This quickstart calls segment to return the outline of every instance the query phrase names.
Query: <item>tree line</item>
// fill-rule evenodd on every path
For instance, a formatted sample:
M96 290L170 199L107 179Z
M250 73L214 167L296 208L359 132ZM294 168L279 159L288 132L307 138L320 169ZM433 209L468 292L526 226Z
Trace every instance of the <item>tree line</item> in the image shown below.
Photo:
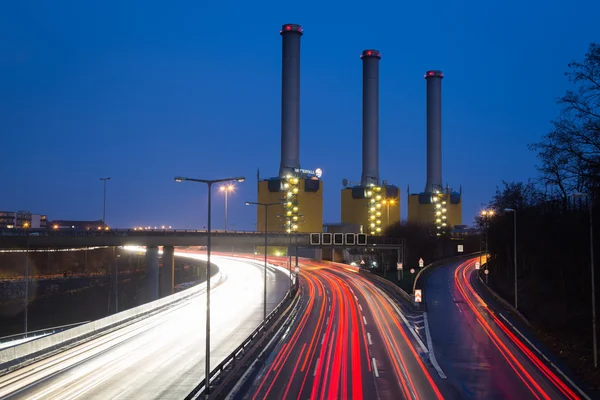
M552 337L560 350L572 360L577 360L575 368L588 366L592 357L591 313L592 303L592 285L598 283L591 280L591 245L597 250L600 235L598 219L598 200L600 192L600 46L592 42L582 61L572 61L566 74L572 87L558 101L559 111L550 131L528 147L537 153L539 176L524 182L502 182L487 206L496 213L491 216L478 216L475 220L487 238L491 256L489 283L506 299L513 303L515 274L514 255L515 214L510 209L516 212L518 302L520 311L536 326ZM595 240L589 235L596 232ZM596 220L590 220L595 213Z
M487 207L494 212L492 216L477 216L476 222L481 234L460 238L448 236L436 237L434 224L414 224L403 222L387 227L386 236L406 238L405 258L410 268L423 253L429 256L429 262L455 255L457 242L464 243L465 253L476 252L487 243L491 257L489 265L489 284L507 300L513 303L515 270L514 259L514 219L516 215L518 289L519 309L543 335L555 352L570 360L571 367L581 372L591 364L592 354L591 313L592 304L591 287L591 245L600 243L600 210L597 205L600 194L600 46L593 42L582 60L569 63L568 77L571 87L557 102L559 109L558 116L552 122L550 131L528 147L537 153L539 175L525 182L502 182ZM595 240L590 237L590 212L597 216L593 222ZM596 275L596 285L600 271Z

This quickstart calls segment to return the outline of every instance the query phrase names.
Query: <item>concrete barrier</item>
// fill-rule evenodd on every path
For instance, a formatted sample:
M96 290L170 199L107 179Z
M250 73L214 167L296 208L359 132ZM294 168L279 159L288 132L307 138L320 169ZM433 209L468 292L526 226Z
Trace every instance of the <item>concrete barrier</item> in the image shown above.
M441 265L449 263L454 261L458 261L469 258L477 256L481 253L479 251L474 253L470 253L439 260L425 266L418 272L415 278L413 285L413 295L414 293L419 279L424 272Z
M368 277L371 279L376 280L387 286L389 288L394 291L407 301L411 306L414 306L412 296L405 291L400 287L392 282L386 279L374 274L368 271L364 271L369 273Z
M29 342L9 348L0 351L0 373L15 369L51 355L57 352L89 340L106 333L171 307L176 304L202 293L206 288L206 282L183 291L95 321ZM211 289L222 283L225 278L219 271L211 280Z

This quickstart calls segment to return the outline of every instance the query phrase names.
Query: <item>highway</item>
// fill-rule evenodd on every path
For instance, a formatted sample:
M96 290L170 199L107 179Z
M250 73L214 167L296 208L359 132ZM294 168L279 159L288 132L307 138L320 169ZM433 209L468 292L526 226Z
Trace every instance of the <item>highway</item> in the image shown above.
M251 388L244 398L253 399L400 399L442 399L436 382L439 378L435 370L427 365L427 356L411 330L407 326L390 299L369 280L357 272L357 268L329 263L301 262L301 304L291 327L279 342Z
M425 298L432 341L438 361L453 388L452 397L471 399L570 399L589 398L575 386L569 384L569 379L551 365L542 362L543 356L528 344L526 339L512 327L508 319L491 301L489 305L475 290L481 285L476 276L475 263L479 258L474 258L467 261L450 263L436 268L427 277L423 291Z
M40 361L0 377L0 399L103 399L182 399L204 378L205 320L205 289L201 294L164 311ZM211 366L215 366L234 350L259 325L263 315L263 266L251 261L242 261L221 257L213 257L213 262L218 265L222 275L222 282L211 291ZM270 268L268 274L268 311L272 310L281 300L289 288L289 276L278 269Z

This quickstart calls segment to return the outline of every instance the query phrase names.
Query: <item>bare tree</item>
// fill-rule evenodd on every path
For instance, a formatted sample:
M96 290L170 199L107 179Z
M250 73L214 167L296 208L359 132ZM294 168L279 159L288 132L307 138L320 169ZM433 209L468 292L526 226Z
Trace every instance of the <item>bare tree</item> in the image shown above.
M542 180L557 186L564 202L573 191L591 190L600 186L600 50L599 44L591 43L583 62L573 61L569 64L570 72L564 73L575 86L575 90L568 90L565 95L558 100L561 110L559 117L553 121L553 128L548 134L544 135L541 141L530 146L532 150L537 151L540 162L538 168L542 175Z

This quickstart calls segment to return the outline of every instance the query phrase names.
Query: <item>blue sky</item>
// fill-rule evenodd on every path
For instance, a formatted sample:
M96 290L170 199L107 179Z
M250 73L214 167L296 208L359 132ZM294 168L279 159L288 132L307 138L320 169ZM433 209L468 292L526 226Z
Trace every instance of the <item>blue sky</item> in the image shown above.
M569 85L563 74L571 58L581 59L591 41L599 41L596 23L600 1L528 1L478 2L474 1L340 2L124 1L20 1L3 4L0 11L0 129L4 154L0 160L0 209L46 213L50 219L100 219L102 215L102 176L111 176L108 188L107 222L114 226L163 225L194 228L206 223L206 186L174 183L174 175L209 178L245 175L248 179L229 198L229 227L252 230L256 211L243 204L256 199L256 169L264 177L278 174L280 135L281 24L296 23L303 25L301 68L301 165L307 169L324 169L324 222L339 222L341 178L358 181L361 173L361 50L368 48L380 49L380 177L402 188L402 217L406 216L406 188L420 192L425 186L425 70L443 70L443 180L456 189L462 184L464 223L471 223L482 203L486 203L502 180L524 180L535 175L535 155L526 148L547 131L558 110L554 101ZM223 228L224 195L214 191L214 215L216 228Z

